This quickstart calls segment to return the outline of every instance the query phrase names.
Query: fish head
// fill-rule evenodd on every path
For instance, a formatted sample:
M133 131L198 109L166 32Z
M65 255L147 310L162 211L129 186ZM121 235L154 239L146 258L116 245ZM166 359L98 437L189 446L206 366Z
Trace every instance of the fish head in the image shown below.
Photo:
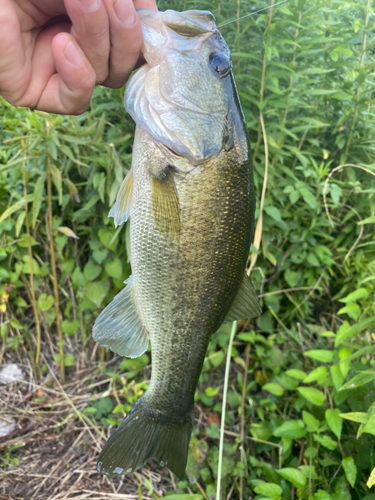
M222 150L233 145L229 116L234 103L233 93L234 83L231 71L230 52L225 42L217 29L213 15L207 11L193 11L177 12L170 10L163 12L140 9L138 13L141 21L144 40L142 50L146 63L129 80L125 93L125 107L140 128L145 130L156 143L160 144L177 156L183 157L193 166L199 165L216 155Z

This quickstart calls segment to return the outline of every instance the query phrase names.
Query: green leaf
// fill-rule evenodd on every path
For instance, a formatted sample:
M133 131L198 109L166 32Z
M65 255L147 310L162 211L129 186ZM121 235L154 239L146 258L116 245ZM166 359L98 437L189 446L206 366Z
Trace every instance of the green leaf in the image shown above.
M342 324L337 332L335 342L335 347L336 347L344 340L349 336L348 332L350 332L351 328L350 324L346 321L345 320L343 324Z
M332 500L332 497L328 493L323 490L318 490L312 498L312 500Z
M34 228L38 217L43 200L43 196L45 183L46 179L46 173L44 172L38 179L35 185L33 196L33 203L31 211L31 227Z
M279 484L262 482L262 483L254 487L254 492L258 494L265 495L269 498L272 499L277 500L281 500L282 496L282 488L278 485Z
M302 273L297 271L297 272L287 269L284 273L284 277L288 285L292 288L294 288L300 280L302 277Z
M76 333L80 326L80 322L78 320L74 320L71 322L67 320L64 320L62 323L62 328L63 332L69 336L73 336Z
M314 210L317 207L316 200L315 196L312 194L308 188L302 188L298 190L302 196L304 200L310 207L310 208ZM318 264L316 265L319 265L319 261ZM314 265L316 264L311 264Z
M220 388L220 387L213 388L211 387L207 387L205 390L205 394L210 397L214 396L219 392Z
M98 277L101 272L101 267L91 262L88 262L85 267L84 270L84 274L87 280L89 281L93 281L97 277Z
M106 396L107 397L102 397L95 405L102 414L104 415L108 414L112 411L113 407L114 406L112 401L111 398Z
M33 194L30 194L16 202L15 204L10 207L6 209L0 217L0 224L5 220L11 215L23 207L28 203L33 200Z
M334 386L337 391L339 390L342 385L344 378L341 371L339 366L337 365L331 365L330 370L331 375Z
M325 395L320 391L317 389L310 387L301 387L297 388L297 390L305 399L314 405L320 406L324 403L325 399Z
M285 374L288 375L288 376L298 380L303 380L307 377L306 373L300 370L296 369L290 369L285 372Z
M320 349L318 350L311 350L304 352L304 355L312 359L317 360L323 362L331 362L334 354L334 352L332 351Z
M100 240L103 244L104 246L108 248L112 251L114 252L116 249L118 242L118 237L116 237L113 242L112 239L114 235L114 230L99 229L98 234Z
M349 412L347 413L340 413L340 416L345 419L355 422L359 423L364 424L369 420L369 416L367 413L361 412Z
M122 264L119 258L115 258L112 262L108 263L105 264L105 269L108 275L114 278L120 279L122 275Z
M359 432L360 434L364 433L368 433L374 435L375 435L375 413L371 415L366 423L362 429L360 428Z
M361 316L361 310L357 303L351 303L340 309L337 313L338 315L347 314L351 319L356 320Z
M339 367L343 377L345 378L350 368L351 360L350 362L351 356L351 352L349 349L343 348L339 350L339 356L340 360Z
M91 282L86 285L86 297L92 302L99 308L102 302L106 296L109 290L109 284L107 280L102 280L95 282Z
M83 413L88 414L92 414L92 415L97 413L97 408L90 406L92 407L87 407L83 409Z
M375 223L375 215L374 215L357 222L358 225L364 225L371 224Z
M281 214L278 208L273 206L266 206L264 209L265 213L275 220L275 221L280 222L282 221Z
M262 389L267 391L276 396L281 396L284 394L284 390L283 388L280 384L276 383L266 383L262 388Z
M320 381L328 377L328 371L325 366L321 366L311 371L303 381L303 383L310 383L316 381Z
M42 312L43 311L47 311L52 307L54 303L54 299L52 295L46 296L48 295L44 293L40 295L38 299L38 304Z
M367 297L370 293L364 288L359 288L345 297L341 299L339 299L339 302L342 302L347 304L350 303L355 302L360 299Z
M63 194L62 189L62 181L61 172L59 168L58 168L53 164L50 165L51 169L52 179L56 189L58 193L58 202L60 206L62 203L62 198Z
M356 480L357 474L357 468L352 457L347 457L342 460L342 466L344 470L346 478L348 482L351 486L353 489Z
M39 245L39 244L30 234L30 238L25 232L21 237L19 242L17 243L19 247L24 248L28 248L29 244L29 242L31 247Z
M282 468L284 469L276 470L276 471L282 478L287 480L291 482L292 484L298 488L302 488L306 483L306 476L301 472L296 469L292 468Z
M295 439L305 436L306 432L304 428L304 424L302 420L292 420L283 422L279 427L274 430L273 435L277 437L287 437Z
M169 500L203 500L203 496L199 494L173 494L166 497Z
M26 216L26 211L21 211L18 216L17 218L15 230L16 236L18 238Z
M345 340L350 337L354 337L354 336L359 334L361 331L367 329L371 325L375 324L375 316L371 316L358 323L351 326L346 322L342 324L337 334L335 341L335 347L337 346Z
M224 355L223 351L218 351L211 355L208 358L213 367L217 367L222 363L224 359Z
M72 354L68 353L69 354L65 354L64 359L64 366L68 367L75 366L75 360Z
M371 473L366 484L367 487L370 488L375 485L375 468L374 468Z
M350 389L354 389L375 380L375 372L373 371L366 370L359 373L343 385L340 387L339 391L347 390Z
M340 439L341 435L342 427L342 419L340 416L340 412L338 409L330 410L332 409L327 409L325 413L325 418L328 425L332 432L335 434L338 439Z
M299 470L305 475L307 479L311 478L312 479L319 480L320 478L317 473L314 466L302 465L303 466L299 466Z
M102 264L103 262L106 258L108 254L108 249L106 248L102 249L95 249L92 255L94 260L99 264Z
M306 411L302 412L303 421L305 422L306 426L307 429L309 433L315 432L319 429L320 423L312 414Z
M24 255L23 258L24 263L22 268L22 272L26 274L30 274L31 273L31 269L29 255ZM32 262L33 273L36 275L40 274L40 267L36 260L33 257Z
M337 445L337 442L333 440L330 436L326 435L321 435L313 434L313 436L314 440L321 444L324 447L332 451L332 450L336 449Z

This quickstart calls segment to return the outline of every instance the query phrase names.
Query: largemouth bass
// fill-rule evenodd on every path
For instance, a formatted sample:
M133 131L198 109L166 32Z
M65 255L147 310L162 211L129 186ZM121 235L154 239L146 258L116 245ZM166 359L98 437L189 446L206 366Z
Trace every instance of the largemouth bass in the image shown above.
M210 337L223 322L253 317L259 314L260 307L245 269L253 231L254 199L250 150L246 128L231 70L229 50L216 27L213 15L206 11L164 12L141 10L139 14L142 24L144 40L143 52L146 62L129 81L125 93L125 107L137 124L133 150L132 167L121 187L111 213L117 226L130 217L130 243L132 275L126 286L98 317L93 329L93 338L102 345L123 356L135 357L143 353L151 341L152 373L149 387L107 442L99 457L98 471L109 476L136 471L150 458L165 464L180 478L184 475L194 416L194 395Z

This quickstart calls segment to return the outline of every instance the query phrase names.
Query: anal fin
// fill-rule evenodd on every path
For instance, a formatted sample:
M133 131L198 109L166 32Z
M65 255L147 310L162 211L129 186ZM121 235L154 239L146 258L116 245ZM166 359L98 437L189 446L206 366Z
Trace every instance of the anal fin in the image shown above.
M224 321L224 322L228 322L238 320L252 318L258 316L261 312L261 307L255 291L251 281L247 274L244 273L243 281L240 287L228 313Z
M101 345L120 355L132 358L140 356L148 348L148 333L142 323L136 308L133 296L131 277L125 282L127 286L117 294L113 300L101 313L96 320L93 328L92 335L93 339Z
M157 176L151 173L151 183L152 211L156 227L163 232L174 235L179 233L180 229L180 212L177 192L170 168L166 167L165 169L159 172Z
M115 227L117 227L127 220L131 214L132 203L133 183L133 173L132 169L130 169L121 185L118 193L116 198L116 202L111 209L108 216L114 218Z

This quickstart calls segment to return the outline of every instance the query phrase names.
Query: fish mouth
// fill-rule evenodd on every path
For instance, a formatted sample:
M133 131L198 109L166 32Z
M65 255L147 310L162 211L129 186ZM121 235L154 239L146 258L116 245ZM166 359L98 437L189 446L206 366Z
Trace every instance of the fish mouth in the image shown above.
M182 155L181 155L176 152L171 148L165 145L164 146L172 155L177 157L178 158L182 158Z

